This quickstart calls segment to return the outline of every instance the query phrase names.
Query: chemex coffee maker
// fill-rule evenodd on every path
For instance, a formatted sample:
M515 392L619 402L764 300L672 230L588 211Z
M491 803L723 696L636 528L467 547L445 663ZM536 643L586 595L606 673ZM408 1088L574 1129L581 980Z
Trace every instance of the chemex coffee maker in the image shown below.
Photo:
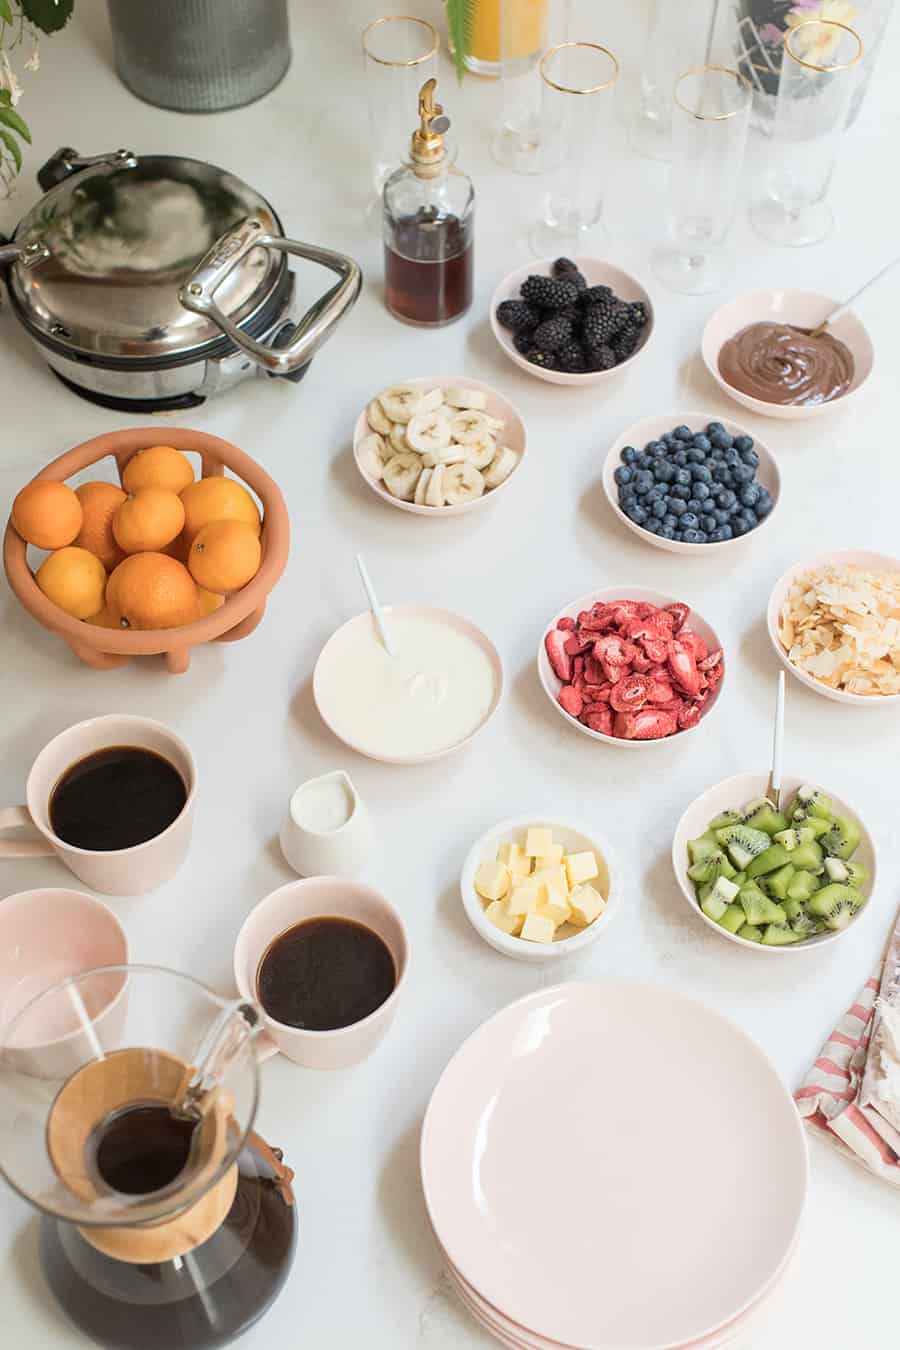
M40 1256L48 1286L74 1325L104 1347L143 1350L225 1346L255 1322L277 1297L291 1268L298 1224L289 1171L278 1153L251 1131L260 1092L254 1037L262 1015L251 1003L223 1000L192 979L162 968L135 965L104 968L64 980L28 1003L0 1032L0 1168L10 1185L41 1212Z

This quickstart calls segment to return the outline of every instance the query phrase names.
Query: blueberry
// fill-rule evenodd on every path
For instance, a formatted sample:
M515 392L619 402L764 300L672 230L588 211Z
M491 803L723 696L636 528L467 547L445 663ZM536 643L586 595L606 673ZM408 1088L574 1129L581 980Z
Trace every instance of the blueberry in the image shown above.
M731 518L731 528L733 537L740 537L748 532L748 527L742 513L739 513Z
M698 482L693 485L694 498L705 503L711 495L711 489L705 482Z
M667 483L671 482L675 475L675 467L667 460L660 460L656 462L653 470L654 476L657 482Z
M732 439L727 432L715 432L710 438L713 446L724 451L732 447Z
M665 454L666 447L661 441L656 440L650 442L645 445L645 453L654 457Z
M740 435L734 439L734 448L743 456L745 452L753 449L753 439L747 435Z
M754 508L757 504L762 490L758 484L754 483L749 483L740 493L740 500L743 506L749 508Z
M722 469L717 476L717 481L719 486L722 487L732 488L734 486L734 482L731 471L728 469Z
M694 512L690 511L682 514L680 523L682 529L686 531L698 529L700 525L699 516Z
M694 448L706 452L711 449L711 443L708 436L702 433L698 433L693 438L693 444Z
M705 532L695 528L688 528L683 531L682 537L684 542L693 543L701 543L707 541L707 537Z
M686 485L675 482L669 487L669 493L670 499L680 499L685 502L690 496L691 492L691 488Z
M686 459L687 463L694 465L702 464L706 458L706 451L692 447L686 451Z
M716 433L725 431L724 425L718 421L713 421L708 424L706 428L706 434L711 437Z
M650 491L654 484L653 474L645 470L641 470L636 475L634 479L634 484L636 491L639 496L643 496Z
M647 512L640 504L635 504L625 509L625 514L635 523L642 526L647 519Z
M729 489L727 489L718 493L715 500L718 506L723 509L729 511L737 504L737 498L734 492Z
M628 465L632 465L639 458L639 454L636 448L629 445L621 450L620 458L623 464Z
M679 468L674 477L674 482L686 486L690 486L692 479L692 474L687 468Z
M725 451L724 458L727 465L731 468L733 468L742 462L739 454L733 447Z
M731 520L733 529L735 519L742 521L747 532L754 529L758 523L755 513L750 510L744 510Z
M704 531L710 532L716 528L717 522L714 515L707 513L702 516L700 523Z
M713 482L713 474L709 467L705 464L693 465L691 471L692 480L696 483L701 482L708 485Z
M682 449L675 452L672 457L672 462L681 469L687 464L687 453Z
M683 532L680 530L676 530L673 536L674 539L679 542L682 542L684 538Z
M650 532L658 536L662 528L661 521L651 517L647 522L645 528Z
M688 498L687 506L689 511L697 515L701 514L704 508L702 502L698 499L694 497Z
M723 524L716 529L710 536L710 540L716 542L724 541L733 538L733 533L730 524Z
M732 478L735 485L743 485L752 481L754 476L755 471L751 466L741 463L731 470Z
M755 512L758 519L761 519L768 515L774 504L768 491L761 487L758 500L755 505Z
M676 444L676 439L672 432L663 434L659 439L667 446L671 447Z
M645 504L658 500L665 499L667 495L666 485L655 482L644 498Z
M721 526L729 523L730 513L723 508L716 508L713 513L716 519L717 525Z
M676 439L687 442L692 441L693 437L693 432L686 426L682 424L675 428L671 435Z
M751 449L741 452L741 457L744 463L753 468L758 467L759 461L759 456L755 449Z
M622 487L630 483L632 479L632 471L629 467L622 465L615 470L614 475L614 481Z
M659 537L671 540L675 538L675 529L673 526L663 523L658 531Z
M630 487L619 493L619 504L624 509L629 506L637 503L637 496Z
M668 508L666 500L662 498L657 498L652 501L650 509L652 515L656 518L661 520L667 513Z
M677 515L668 509L666 515L662 518L663 524L671 526L673 529L677 527L678 522Z
M686 510L686 502L680 498L670 497L669 502L669 513L676 518L683 516Z

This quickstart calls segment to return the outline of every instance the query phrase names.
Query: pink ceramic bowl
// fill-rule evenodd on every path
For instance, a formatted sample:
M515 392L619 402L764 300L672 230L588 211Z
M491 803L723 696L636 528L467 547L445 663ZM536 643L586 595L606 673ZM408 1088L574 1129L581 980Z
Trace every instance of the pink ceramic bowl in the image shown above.
M660 607L679 602L680 598L666 595L652 590L624 586L609 588L583 595L558 612L542 630L537 658L538 674L543 689L556 711L571 728L597 741L616 748L635 749L666 746L678 742L704 724L719 698L727 677L727 664L722 679L705 704L701 719L696 725L666 737L642 740L631 740L610 736L587 727L566 712L557 701L561 684L550 663L544 643L545 635L565 616L577 617L578 613L598 602L609 603L615 600L629 600L644 601ZM714 630L695 610L691 610L686 624L701 637L711 651L722 646Z
M759 459L757 481L768 490L773 502L772 510L755 529L744 535L730 540L704 543L692 543L661 538L632 521L620 508L614 474L620 463L620 454L625 447L631 445L640 450L649 442L683 424L696 433L713 420L719 420L731 436L752 435L747 429L727 418L717 418L705 413L689 412L656 415L633 424L613 443L604 462L602 478L604 491L611 508L618 519L644 542L665 551L685 555L711 555L730 549L756 537L772 518L780 498L781 482L778 466L770 450L756 436L752 437Z
M687 874L689 863L687 845L689 840L697 838L707 830L710 820L728 808L737 809L747 802L765 795L768 781L768 772L737 774L710 788L693 802L683 814L676 828L672 848L672 864L679 887L692 912L718 935L744 948L764 953L793 954L820 948L841 938L866 912L868 904L859 910L848 928L819 934L802 942L780 946L768 946L743 939L723 928L703 913L698 903L693 883ZM861 831L861 841L854 858L868 868L870 876L863 890L868 898L874 894L876 877L875 845L857 809L826 787L825 791L831 796L837 810L857 821ZM783 777L781 800L787 803L804 783L816 784L816 779L788 774Z
M840 317L829 329L833 336L846 344L854 357L855 373L850 389L840 398L820 404L785 406L767 402L741 392L725 381L719 370L719 354L724 343L742 329L755 322L768 321L814 328L841 302L823 294L798 290L772 289L746 293L727 303L714 312L705 326L701 343L702 357L709 373L722 390L734 401L761 415L784 420L805 420L844 406L868 380L874 363L873 345L867 329L852 310Z
M609 285L620 299L630 302L642 301L648 310L648 321L643 330L640 342L632 356L611 370L581 373L571 373L543 369L529 362L514 347L511 332L498 323L496 316L497 307L503 300L519 298L520 286L529 275L550 275L554 258L527 263L508 274L497 287L491 299L490 312L491 329L500 347L513 363L535 378L554 384L581 387L604 383L632 367L649 343L654 327L654 308L648 292L635 277L610 263L594 258L581 256L574 259L589 285Z
M880 571L900 572L900 560L891 556L864 550L842 550L820 555L795 565L782 575L773 589L768 603L766 621L771 643L782 664L795 678L815 692L829 699L852 707L881 708L900 703L900 694L862 695L832 688L811 676L790 661L788 654L782 646L778 633L778 617L790 588L794 581L810 570L829 562L846 565L856 564Z

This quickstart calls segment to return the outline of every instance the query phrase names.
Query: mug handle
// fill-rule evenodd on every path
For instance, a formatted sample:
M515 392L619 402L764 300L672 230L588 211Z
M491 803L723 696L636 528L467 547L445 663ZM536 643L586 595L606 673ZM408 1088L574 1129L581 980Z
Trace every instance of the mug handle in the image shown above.
M280 1051L276 1042L269 1032L263 1027L257 1034L255 1040L255 1045L256 1055L258 1063L262 1063L271 1058Z
M33 839L10 841L0 840L0 859L48 856L52 855L54 851L51 845L40 833L34 824L30 813L26 805L18 805L0 809L0 833L17 828L26 828L34 835Z

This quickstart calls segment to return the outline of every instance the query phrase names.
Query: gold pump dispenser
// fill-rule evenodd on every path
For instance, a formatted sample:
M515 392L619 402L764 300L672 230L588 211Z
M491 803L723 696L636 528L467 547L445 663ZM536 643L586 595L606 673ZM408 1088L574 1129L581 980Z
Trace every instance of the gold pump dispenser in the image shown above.
M430 78L422 87L418 98L419 127L414 130L411 140L411 156L413 163L413 171L417 177L425 179L433 177L439 173L447 155L444 137L450 126L450 122L441 105L435 101L436 79Z

